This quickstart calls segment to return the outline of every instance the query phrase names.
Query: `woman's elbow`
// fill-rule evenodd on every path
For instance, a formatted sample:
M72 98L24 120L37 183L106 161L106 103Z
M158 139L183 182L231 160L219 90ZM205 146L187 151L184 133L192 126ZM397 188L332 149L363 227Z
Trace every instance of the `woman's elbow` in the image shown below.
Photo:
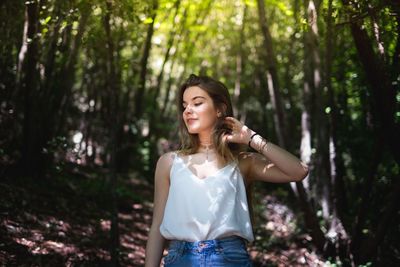
M308 176L309 172L309 168L305 163L301 162L301 166L298 173L295 178L295 181L298 182L302 181L304 179Z

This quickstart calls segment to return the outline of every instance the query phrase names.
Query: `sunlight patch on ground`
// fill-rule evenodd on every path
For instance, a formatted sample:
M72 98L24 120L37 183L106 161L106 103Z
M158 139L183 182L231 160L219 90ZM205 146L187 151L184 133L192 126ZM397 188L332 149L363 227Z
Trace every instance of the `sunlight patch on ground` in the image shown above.
M99 259L110 260L109 252L101 248L88 248L84 247L80 248L70 242L78 239L85 242L85 237L87 243L92 241L88 238L96 233L93 225L74 225L73 227L67 222L60 220L53 216L36 216L24 211L21 216L16 216L21 222L14 220L4 219L0 222L0 226L5 229L7 234L13 242L25 247L27 251L33 255L43 255L56 254L66 258L73 258L76 260L88 260L95 255ZM7 262L5 259L1 262ZM67 236L69 241L66 240Z
M104 219L100 220L100 226L103 231L109 231L111 228L111 221L109 220L102 220Z
M258 225L255 229L255 236L256 240L249 250L251 257L262 266L313 266L324 266L324 262L320 260L320 256L316 254L315 250L311 243L311 237L307 234L302 234L297 232L297 218L292 209L280 201L275 196L269 195L263 195L260 200L261 206L256 219Z

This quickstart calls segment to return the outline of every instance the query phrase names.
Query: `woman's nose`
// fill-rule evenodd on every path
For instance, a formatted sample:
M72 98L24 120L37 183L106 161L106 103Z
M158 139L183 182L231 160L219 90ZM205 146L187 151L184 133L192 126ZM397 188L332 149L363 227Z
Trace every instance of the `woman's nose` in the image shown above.
M187 105L184 111L185 114L192 113L192 106L191 105Z

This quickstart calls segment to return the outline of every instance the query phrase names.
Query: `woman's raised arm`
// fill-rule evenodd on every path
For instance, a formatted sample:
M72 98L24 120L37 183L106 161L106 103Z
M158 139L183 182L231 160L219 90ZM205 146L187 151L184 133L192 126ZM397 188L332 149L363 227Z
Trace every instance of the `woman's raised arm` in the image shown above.
M248 181L256 180L279 183L300 181L306 177L308 173L308 166L301 161L295 156L287 151L274 144L257 134L239 121L232 117L226 117L227 123L232 127L232 134L226 136L227 141L248 144L260 153L242 153L240 157L245 166Z

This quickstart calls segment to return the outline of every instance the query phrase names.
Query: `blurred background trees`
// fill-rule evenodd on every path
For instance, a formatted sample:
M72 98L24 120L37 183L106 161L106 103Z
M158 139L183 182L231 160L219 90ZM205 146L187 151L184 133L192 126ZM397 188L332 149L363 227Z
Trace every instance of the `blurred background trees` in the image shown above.
M310 176L300 183L280 186L296 197L303 229L310 234L313 243L322 255L344 265L374 263L387 266L400 261L398 246L399 239L400 153L400 90L400 3L394 0L372 1L350 0L235 0L225 1L199 0L195 1L181 0L100 0L43 0L9 1L0 3L0 160L2 177L20 177L32 181L51 179L55 175L75 169L103 170L105 183L109 189L109 208L112 214L113 258L118 258L118 176L131 173L151 183L157 158L164 152L178 148L175 96L179 86L190 73L212 76L224 82L230 90L236 116L250 127L269 139L301 157L311 168Z

